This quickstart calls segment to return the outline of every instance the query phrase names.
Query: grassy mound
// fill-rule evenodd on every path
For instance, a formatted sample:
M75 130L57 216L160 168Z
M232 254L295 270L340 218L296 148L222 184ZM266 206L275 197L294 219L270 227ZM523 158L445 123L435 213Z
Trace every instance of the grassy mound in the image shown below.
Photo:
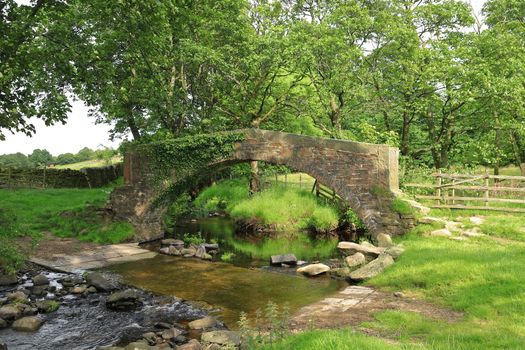
M339 216L336 209L318 198L307 190L289 186L275 185L250 197L248 191L248 183L246 179L236 179L223 181L204 190L195 201L195 207L209 211L224 210L230 214L233 219L251 222L257 222L265 226L272 226L279 230L290 229L314 229L318 231L330 231L337 227L339 220Z

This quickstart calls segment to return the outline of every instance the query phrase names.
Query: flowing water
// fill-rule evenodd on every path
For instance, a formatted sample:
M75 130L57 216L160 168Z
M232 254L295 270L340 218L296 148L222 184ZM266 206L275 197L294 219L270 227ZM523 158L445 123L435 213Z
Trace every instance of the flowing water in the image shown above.
M163 255L150 259L110 266L103 271L115 274L124 283L158 294L169 296L167 303L157 297L146 293L144 307L128 312L115 312L105 308L105 295L74 296L69 295L62 299L60 309L52 314L38 315L46 321L37 333L21 333L8 329L0 330L0 338L8 344L9 349L93 349L99 346L118 343L125 344L151 329L155 322L165 320L178 322L203 317L203 308L223 321L229 328L236 329L240 313L244 311L253 319L257 309L264 310L270 300L281 307L287 305L291 312L303 306L316 301L339 290L343 283L324 276L316 278L306 278L295 273L295 268L268 268L269 255L281 253L294 253L299 259L310 260L333 257L336 241L311 241L305 233L292 233L281 238L251 239L235 234L233 222L227 219L217 217L204 219L175 228L174 236L181 237L188 233L198 234L208 242L212 240L219 243L220 251L213 262ZM219 261L222 253L228 253L233 257L230 264ZM64 275L47 273L53 283ZM148 244L153 249L158 249L159 243ZM0 297L4 296L4 292L0 290Z
M218 217L204 219L184 225L175 228L174 236L179 238L188 233L192 234L199 233L208 243L212 240L219 243L222 252L234 253L231 263L224 263L219 261L209 262L191 258L184 258L162 255L144 261L132 262L110 267L108 270L123 277L123 282L155 292L198 302L214 311L230 328L236 328L240 313L244 311L253 317L257 309L263 310L270 300L280 306L287 305L293 311L333 293L342 288L342 283L325 276L309 278L296 274L294 268L267 268L269 256L275 254L294 253L298 259L310 260L320 258L327 258L333 256L337 242L333 240L319 241L310 240L305 233L294 233L279 239L273 238L254 240L240 237L234 233L234 224L230 219Z

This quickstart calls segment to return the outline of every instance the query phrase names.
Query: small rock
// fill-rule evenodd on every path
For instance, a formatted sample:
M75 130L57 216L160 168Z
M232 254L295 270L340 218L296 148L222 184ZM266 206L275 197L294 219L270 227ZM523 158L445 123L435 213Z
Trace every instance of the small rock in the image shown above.
M172 328L172 325L168 323L164 322L158 322L156 323L155 323L154 327L158 329L168 329Z
M238 333L233 331L221 330L216 331L206 332L201 335L201 341L205 343L212 343L224 346L238 346L240 343L240 337Z
M28 301L28 296L24 293L20 291L15 291L17 292L7 293L6 296L11 302L20 303L27 303Z
M21 310L18 308L14 306L10 305L5 305L1 307L0 308L0 318L1 318L5 320L13 320L19 318L21 315Z
M97 272L90 272L92 273L87 273L85 277L87 284L94 286L97 290L107 292L114 290L117 286L114 283L107 279L101 274Z
M358 252L350 256L348 256L345 258L345 262L350 268L360 266L366 263L366 258L362 253Z
M32 278L33 283L35 286L40 285L48 285L49 283L49 279L44 275L40 274Z
M203 260L211 260L213 259L212 255L208 254L209 253L204 253L202 257Z
M178 336L182 334L182 331L176 328L171 327L173 328L165 330L164 330L161 335L162 338L166 340L169 340Z
M205 243L201 245L206 249L206 252L209 252L213 250L219 250L219 244L215 243Z
M159 249L159 252L163 254L169 254L169 247L163 247Z
M337 268L330 270L330 274L333 278L340 279L346 279L352 271L352 269L347 267L342 267L344 268Z
M8 275L6 274L0 273L0 286L4 286L17 284L18 283L18 279L16 275L17 274L12 274Z
M366 265L354 271L350 274L349 278L354 281L360 281L374 277L378 275L388 266L394 264L394 260L390 255L386 254L381 254L380 256Z
M148 342L148 344L153 345L157 344L156 343L156 336L154 332L147 332L142 335L142 338Z
M283 254L281 255L272 255L270 260L270 264L275 266L279 266L282 264L294 265L297 263L297 259L294 254Z
M41 285L37 286L33 286L31 289L31 294L37 297L41 297L47 295L47 291L48 287L47 285Z
M7 344L5 343L1 340L0 341L0 350L8 350Z
M82 286L76 286L71 289L71 293L74 294L84 294L82 293L86 292L87 288L85 285L80 285Z
M133 342L128 344L124 349L125 350L151 350L151 347L147 344L143 342L140 342L136 341L138 342Z
M6 321L4 319L0 318L0 329L6 328L8 325Z
M191 339L188 343L176 347L177 350L201 350L203 349L201 344L195 339Z
M167 254L175 256L178 256L182 255L181 249L182 251L182 249L176 246L169 246L168 248L168 252Z
M358 252L361 253L367 257L371 258L375 258L384 252L385 248L380 247L376 247L372 245L368 246L364 244L359 244L351 242L345 242L343 241L338 243L338 249L346 256L353 255Z
M393 246L386 249L385 252L387 254L391 256L392 256L393 259L396 259L404 253L405 249L402 247L398 245L397 246Z
M208 316L201 319L195 320L188 323L188 327L191 329L204 329L213 327L217 325L217 321L214 317Z
M180 345L184 344L188 341L186 337L182 335L179 335L171 340L171 342L176 343L174 344Z
M171 238L169 239L165 239L161 240L161 245L164 246L174 246L181 247L181 249L184 245L184 242L181 240L175 239L171 239Z
M181 255L183 255L185 257L191 257L195 256L195 254L197 250L193 247L188 247L190 248L185 248L180 250Z
M87 288L86 291L88 293L92 293L90 294L97 293L97 289L93 286L91 286Z
M314 276L325 273L329 271L330 271L330 267L326 265L319 263L317 264L311 264L297 269L297 272L310 276Z
M206 249L201 245L199 246L198 246L196 251L195 253L195 257L200 258L202 258L206 253Z
M22 316L33 316L37 314L38 313L38 309L34 307L32 307L28 305L21 304ZM24 306L26 307L23 307Z
M483 224L484 220L484 218L483 217L479 217L475 216L476 217L470 217L469 219L471 223L479 226L479 225Z
M425 224L429 224L440 223L444 224L446 221L440 218L430 217L426 216L419 219L418 220L419 223Z
M405 296L406 295L402 292L398 291L399 292L395 292L394 295L395 297L400 298L404 298Z
M79 276L75 275L71 276L69 276L64 278L58 281L65 287L72 287L78 284L84 283L83 282L83 278Z
M127 310L135 308L141 304L138 293L135 290L129 289L123 291L115 292L108 296L106 301L106 305L109 309L122 311L123 310Z
M48 313L56 311L58 307L58 303L53 301L45 300L43 301L37 301L35 304L36 307L39 312Z
M213 344L209 344L205 349L206 350L221 350L224 348L220 346L220 345L212 343Z
M462 232L461 234L466 237L479 237L484 236L484 235L479 228L480 227L476 227Z
M440 237L448 237L452 236L451 232L446 228L442 229L440 229L432 231L430 234L431 236Z
M379 233L375 238L379 247L388 247L392 246L392 241L391 236L383 233Z
M17 331L26 332L34 332L38 330L42 324L42 320L38 319L39 318L32 316L28 316L30 317L24 317L17 320L13 323L12 328Z

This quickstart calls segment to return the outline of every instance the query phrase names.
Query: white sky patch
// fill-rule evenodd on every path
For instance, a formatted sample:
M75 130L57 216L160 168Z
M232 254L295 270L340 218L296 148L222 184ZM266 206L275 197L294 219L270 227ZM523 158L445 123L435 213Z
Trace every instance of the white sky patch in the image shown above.
M7 132L5 141L0 141L0 154L6 154L20 152L26 154L30 154L35 148L46 149L54 155L68 152L75 153L84 147L88 147L94 149L98 148L102 145L115 148L119 146L119 141L110 142L109 137L110 125L100 124L95 124L94 119L88 117L88 109L81 100L72 103L72 111L68 114L67 125L58 124L51 126L46 126L42 121L34 119L32 121L36 129L36 133L33 137L28 137L20 133L13 135ZM486 0L468 0L471 4L477 14L480 14L482 7ZM30 0L17 0L17 3L28 4Z
M84 147L95 149L99 148L103 145L108 147L117 148L120 142L118 141L110 142L109 135L110 126L105 124L94 124L94 118L88 117L88 109L82 101L72 102L72 111L68 114L68 118L65 125L59 123L51 126L45 126L43 121L35 119L29 119L35 125L36 133L33 137L28 137L21 133L13 134L6 132L6 141L0 141L0 154L6 154L20 152L26 154L30 154L35 149L47 149L51 154L56 155L69 152L75 153Z

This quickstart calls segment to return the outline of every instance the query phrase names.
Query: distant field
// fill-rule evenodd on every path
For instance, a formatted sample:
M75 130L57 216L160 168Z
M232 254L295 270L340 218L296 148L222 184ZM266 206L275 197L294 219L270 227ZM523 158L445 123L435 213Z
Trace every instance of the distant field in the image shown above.
M53 168L60 169L67 169L78 170L84 168L97 167L101 167L121 162L123 157L119 156L114 156L109 164L106 161L97 159L80 162L70 164L62 165L57 165Z

